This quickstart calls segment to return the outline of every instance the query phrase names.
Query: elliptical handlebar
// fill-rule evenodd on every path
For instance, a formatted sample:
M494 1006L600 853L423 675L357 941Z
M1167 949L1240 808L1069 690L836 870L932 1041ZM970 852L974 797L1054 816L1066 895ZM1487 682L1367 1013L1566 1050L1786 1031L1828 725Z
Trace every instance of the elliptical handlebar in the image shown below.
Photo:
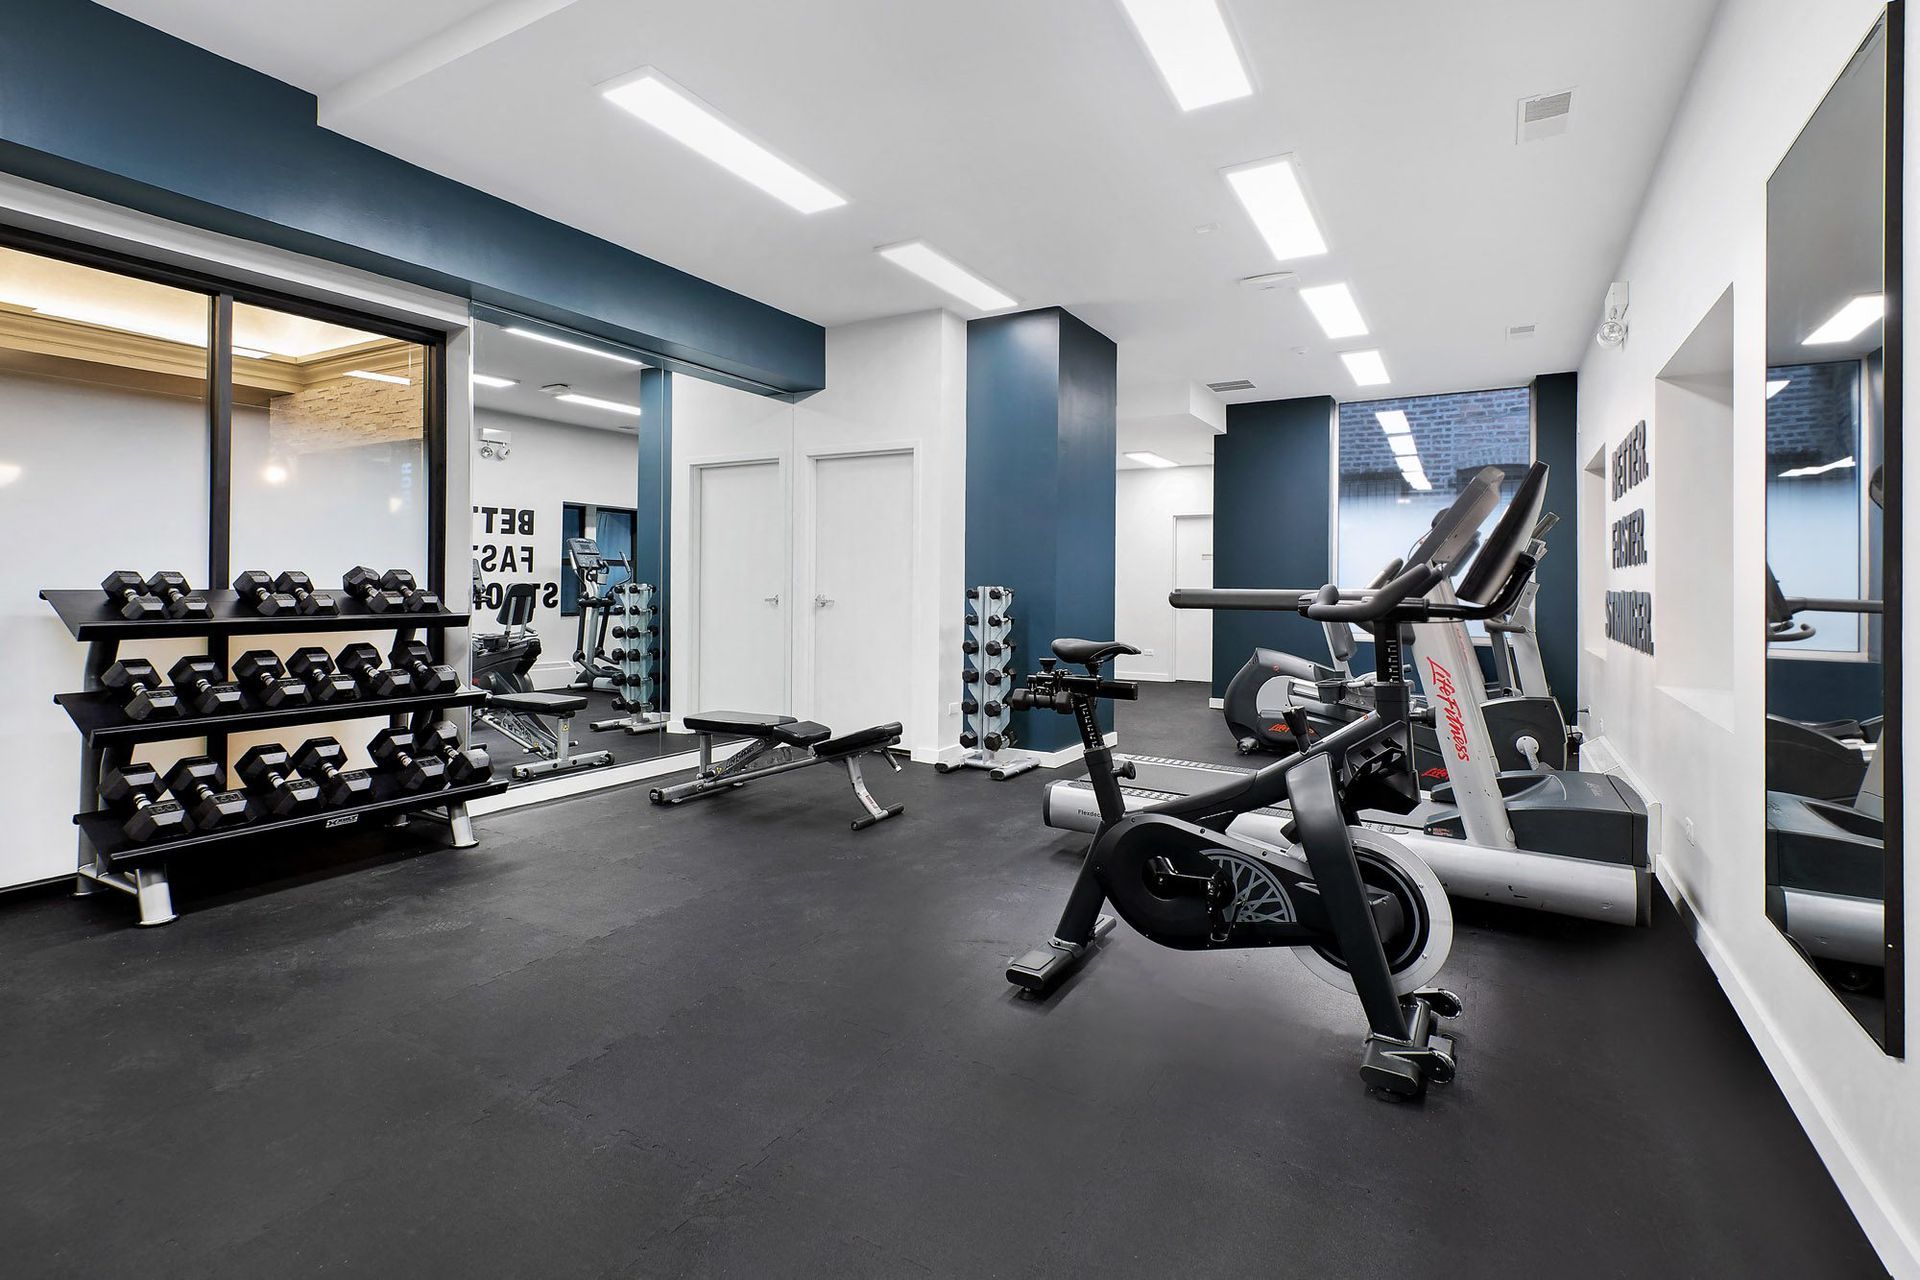
M1357 600L1347 599L1335 586L1327 585L1311 600L1302 602L1300 612L1314 621L1363 623L1381 620L1403 601L1411 597L1422 596L1446 577L1445 571L1432 563L1423 563L1404 570L1382 586Z

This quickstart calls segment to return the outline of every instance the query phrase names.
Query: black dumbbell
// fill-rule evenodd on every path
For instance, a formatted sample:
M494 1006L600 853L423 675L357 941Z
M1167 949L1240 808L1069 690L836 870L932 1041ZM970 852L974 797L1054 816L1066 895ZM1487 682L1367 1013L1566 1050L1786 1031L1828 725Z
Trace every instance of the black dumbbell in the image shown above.
M990 656L997 656L1005 653L1010 654L1016 649L1013 641L993 639L988 641L985 647L986 653Z
M984 673L985 682L990 686L996 686L1002 683L1006 677L1004 671L997 669L990 669Z
M318 646L305 646L296 650L287 660L288 673L307 687L312 700L318 704L353 700L359 698L360 688L354 677L338 670L326 650Z
M311 693L305 683L288 675L279 657L269 650L251 650L241 655L233 664L232 670L237 681L257 705L270 710L305 705L311 702Z
M962 703L962 710L967 715L972 715L978 712L980 708L980 704L969 695Z
M162 682L158 673L149 661L138 659L124 659L113 664L101 677L102 684L121 698L126 715L131 719L139 721L154 717L165 717L179 714L178 696L173 689Z
M989 732L984 739L986 747L990 750L998 750L1015 745L1015 737L1009 730L999 732Z
M979 672L972 668L965 668L962 673L962 679L964 684L973 684L978 682L979 678Z
M433 662L432 652L424 641L410 640L396 643L388 656L390 665L409 674L414 688L424 694L431 695L457 689L460 683L458 674L452 666Z
M440 612L441 602L437 595L420 589L412 573L404 569L391 569L379 580L383 590L396 593L401 597L407 610L411 612Z
M174 801L159 801L160 779L150 764L132 763L108 770L101 780L99 789L102 800L116 809L132 809L122 826L123 834L136 843L146 843L156 839L183 834L189 829L187 815L182 805Z
M363 802L371 793L372 776L364 770L346 771L341 768L345 761L345 753L338 741L330 737L320 737L305 741L293 755L293 766L318 785L328 806L338 807Z
M977 736L970 731L964 731L960 734L959 742L962 747L970 749L976 746L978 742Z
M261 744L250 748L237 762L237 772L249 790L257 796L268 813L275 818L290 817L318 802L320 793L318 782L294 771L288 752L278 744Z
M410 696L414 690L412 678L409 672L382 667L378 650L369 642L356 642L343 648L338 655L338 666L355 680L364 694L381 698Z
M212 616L206 597L192 594L192 589L184 575L173 571L161 571L153 574L146 580L145 587L148 593L163 601L166 615L178 619L190 618L203 619Z
M382 588L380 575L367 566L357 566L343 574L342 587L353 597L361 602L370 612L380 613L406 610L406 599L398 592Z
M307 615L330 615L338 613L338 602L331 593L316 592L308 575L298 571L283 571L274 581L274 588L277 593L293 596L299 613Z
M229 714L244 708L243 696L237 685L223 682L219 664L208 655L182 657L174 663L167 674L179 698L198 716Z
M390 728L382 731L370 742L369 751L376 764L395 779L404 791L433 790L445 785L446 765L444 761L420 748L410 731Z
M273 579L262 570L247 570L237 575L232 584L242 603L260 615L269 616L297 612L298 602L292 594L275 590Z
M963 640L962 651L968 655L974 655L980 652L980 644L974 640L970 638Z
M145 582L136 571L120 570L110 574L102 581L101 586L109 601L117 606L122 617L128 620L149 620L162 618L166 611L162 601L147 593Z
M241 792L219 789L223 786L220 766L209 756L184 758L176 763L166 777L166 789L186 805L196 830L207 830L243 822L247 819L247 799Z
M485 748L478 745L463 749L458 729L450 722L441 719L429 726L419 745L426 751L437 756L444 763L448 779L453 786L464 786L486 781L492 773L490 758Z

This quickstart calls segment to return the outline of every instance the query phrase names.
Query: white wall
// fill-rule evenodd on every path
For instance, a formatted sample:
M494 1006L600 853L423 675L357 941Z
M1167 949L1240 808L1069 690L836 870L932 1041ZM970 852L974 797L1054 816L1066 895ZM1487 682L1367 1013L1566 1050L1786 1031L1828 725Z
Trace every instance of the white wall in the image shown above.
M1595 593L1583 594L1581 676L1602 758L1615 754L1663 808L1658 841L1663 882L1686 898L1697 918L1698 937L1747 1027L1864 1227L1896 1274L1920 1275L1920 1080L1911 1064L1886 1058L1763 915L1763 534L1765 191L1767 178L1881 12L1871 0L1835 0L1815 6L1788 0L1743 0L1722 6L1617 274L1632 287L1631 338L1618 352L1591 347L1580 373L1580 459L1584 462L1646 418L1658 467L1655 377L1730 284L1734 290L1734 458L1723 484L1690 494L1693 504L1723 503L1737 531L1731 564L1700 565L1701 573L1732 574L1732 611L1690 610L1688 596L1667 592L1655 599L1656 645L1729 652L1732 697L1725 716L1659 687L1672 683L1658 655L1650 658L1605 641ZM1610 569L1604 523L1582 520L1582 579L1623 589L1651 589L1654 568ZM1662 538L1657 486L1649 480L1606 509L1608 521L1646 501L1651 559L1687 554L1687 547ZM1920 875L1908 876L1907 916L1920 920ZM1907 987L1915 991L1920 950L1909 937ZM1920 759L1909 761L1907 794L1919 794ZM1911 140L1906 161L1909 205L1917 184ZM1920 450L1909 455L1907 484L1920 477ZM1908 602L1910 636L1920 601Z
M901 589L912 592L913 642L911 673L900 700L904 740L916 759L931 760L958 741L958 680L964 599L965 424L965 324L946 312L929 312L828 330L826 388L795 405L676 375L673 390L673 577L676 600L688 601L693 561L688 525L692 468L705 463L773 457L786 468L791 549L801 544L800 531L810 527L809 494L800 474L815 457L861 451L913 450L916 466L916 528L874 532L914 540L915 574ZM683 606L672 610L669 657L674 715L699 711L683 701L693 685L694 610ZM792 714L815 715L806 610L789 608ZM790 603L812 599L811 567L793 555Z
M637 508L637 442L632 433L602 430L477 408L474 427L510 431L513 443L505 460L472 460L472 554L489 547L499 565L510 552L512 568L483 569L482 577L489 585L533 582L540 589L533 624L542 641L542 656L530 675L537 688L561 688L572 681L577 619L562 616L557 606L559 582L570 573L561 553L562 508L569 502ZM524 518L500 516L499 508L533 512L532 534L521 534ZM475 630L500 630L491 610L476 613ZM640 514L642 520L653 518L654 498ZM490 518L482 509L495 509Z
M1173 680L1176 612L1166 602L1174 580L1174 524L1176 516L1211 515L1213 508L1213 468L1188 466L1175 468L1124 470L1116 472L1116 518L1115 637L1144 651L1137 657L1119 659L1115 674L1126 679Z

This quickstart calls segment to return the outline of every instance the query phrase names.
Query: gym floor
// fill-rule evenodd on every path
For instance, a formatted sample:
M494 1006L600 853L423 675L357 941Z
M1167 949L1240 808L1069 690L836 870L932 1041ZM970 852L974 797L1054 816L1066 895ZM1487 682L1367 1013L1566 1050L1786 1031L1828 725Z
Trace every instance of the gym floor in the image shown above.
M417 851L419 835L395 832L325 866L300 849L178 880L179 922L139 931L118 898L79 904L51 892L0 904L1 1023L0 1194L10 1271L21 1276L879 1276L1203 1275L1378 1276L1434 1267L1476 1276L1880 1276L1882 1270L1682 926L1665 904L1646 932L1483 909L1466 911L1445 981L1464 996L1460 1079L1416 1106L1370 1100L1355 1074L1362 1023L1356 1006L1282 954L1183 955L1151 946L1122 927L1080 977L1045 1005L1018 1000L1000 977L1004 959L1048 934L1079 854L1037 823L1042 771L1006 783L914 766L871 774L876 793L908 812L858 835L838 771L803 771L664 812L633 787L483 819L479 849ZM1123 745L1231 758L1199 686L1153 686L1120 717Z

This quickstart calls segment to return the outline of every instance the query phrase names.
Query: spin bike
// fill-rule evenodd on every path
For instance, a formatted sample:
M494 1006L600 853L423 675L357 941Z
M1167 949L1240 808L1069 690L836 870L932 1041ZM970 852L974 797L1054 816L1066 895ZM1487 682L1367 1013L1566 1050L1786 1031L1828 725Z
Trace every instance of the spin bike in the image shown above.
M1408 813L1421 799L1412 763L1410 689L1404 669L1402 625L1432 608L1422 598L1444 571L1421 563L1374 590L1344 594L1331 585L1298 600L1299 613L1315 621L1359 624L1375 635L1377 681L1373 710L1338 729L1309 740L1298 715L1307 750L1212 788L1129 816L1111 753L1098 724L1097 700L1137 698L1137 684L1106 679L1101 670L1114 656L1139 652L1125 643L1056 639L1053 658L1008 697L1010 706L1069 714L1076 720L1102 820L1052 940L1009 964L1007 979L1033 996L1043 996L1080 965L1115 922L1100 911L1105 902L1150 941L1181 951L1288 946L1317 976L1358 995L1369 1025L1360 1072L1367 1084L1393 1099L1422 1096L1430 1081L1447 1082L1456 1074L1452 1039L1436 1031L1436 1021L1460 1014L1460 1000L1444 989L1426 986L1445 962L1453 935L1450 905L1434 873L1390 838L1357 824L1362 807ZM1289 800L1298 837L1289 850L1227 834L1226 827L1240 813ZM1060 671L1059 663L1085 667L1086 675Z

